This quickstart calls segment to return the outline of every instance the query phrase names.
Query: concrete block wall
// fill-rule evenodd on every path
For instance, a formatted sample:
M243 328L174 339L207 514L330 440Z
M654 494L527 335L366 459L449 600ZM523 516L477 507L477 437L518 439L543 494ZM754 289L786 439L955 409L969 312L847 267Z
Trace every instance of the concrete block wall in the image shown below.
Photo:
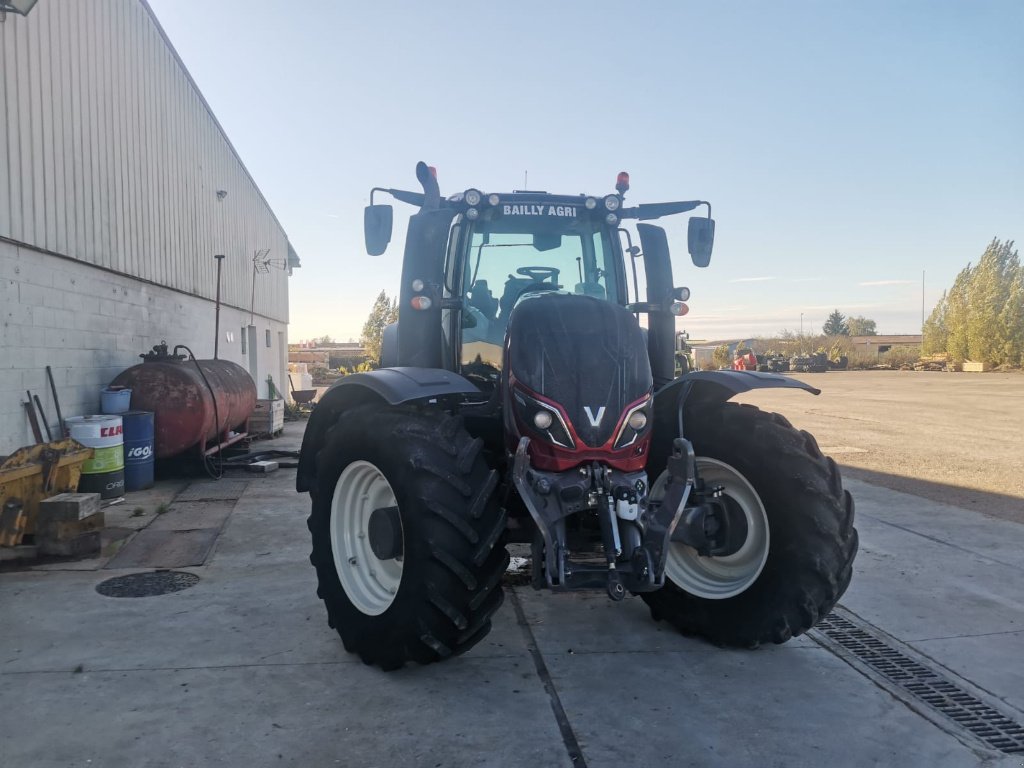
M215 304L209 301L70 260L0 241L0 456L34 442L23 405L26 389L40 396L55 435L57 419L44 367L52 368L64 417L99 412L99 391L121 371L142 361L138 356L160 342L188 345L199 359L213 356ZM256 383L259 398L268 397L267 375L271 375L279 390L286 392L287 324L256 315L251 322L256 328ZM242 329L250 324L250 313L236 307L222 307L219 356L250 370L251 348L242 353ZM270 347L266 345L266 331L270 330Z

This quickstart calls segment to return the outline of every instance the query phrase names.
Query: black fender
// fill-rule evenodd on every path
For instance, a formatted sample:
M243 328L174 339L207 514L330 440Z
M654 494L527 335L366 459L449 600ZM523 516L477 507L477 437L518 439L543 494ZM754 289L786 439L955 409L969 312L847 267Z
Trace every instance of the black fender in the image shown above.
M306 492L313 486L315 475L315 457L329 429L342 411L377 403L385 403L393 406L451 395L470 394L483 395L475 385L460 375L443 369L429 368L398 367L380 369L346 376L335 383L321 398L310 416L303 438L296 478L296 491Z
M820 390L797 379L774 373L765 373L750 371L720 370L716 371L693 371L681 376L655 392L653 412L654 421L649 465L660 466L671 447L674 438L684 434L684 412L691 409L718 405L741 393L755 389L772 388L786 388L801 389L816 395L820 394Z

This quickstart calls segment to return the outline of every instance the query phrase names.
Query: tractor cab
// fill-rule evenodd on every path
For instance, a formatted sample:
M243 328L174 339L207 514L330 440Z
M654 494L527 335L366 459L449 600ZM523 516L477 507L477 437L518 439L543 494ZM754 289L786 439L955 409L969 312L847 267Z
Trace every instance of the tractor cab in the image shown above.
M445 290L447 295L464 298L462 307L441 319L454 368L486 389L492 388L500 373L507 330L514 309L524 300L542 294L589 297L625 306L627 296L621 251L615 229L585 207L585 200L532 193L515 193L497 197L498 204L484 207L473 220L458 215L451 231Z
M372 256L383 253L390 239L393 216L391 205L373 204L373 193L383 192L421 209L411 218L404 263L398 327L385 335L383 355L384 365L444 368L468 377L487 394L499 382L509 318L522 299L549 292L604 300L638 316L648 315L646 344L656 387L669 383L675 375L675 317L687 313L688 288L674 288L667 237L664 229L648 224L637 225L641 247L634 246L631 233L621 227L624 219L650 220L707 206L708 216L689 219L688 246L695 266L708 266L715 232L708 202L692 201L624 206L629 174L619 173L615 192L604 196L556 195L535 191L485 194L474 188L442 199L433 171L421 163L416 171L425 192L374 188L365 216L367 250ZM643 256L647 282L646 301L640 298L635 260Z

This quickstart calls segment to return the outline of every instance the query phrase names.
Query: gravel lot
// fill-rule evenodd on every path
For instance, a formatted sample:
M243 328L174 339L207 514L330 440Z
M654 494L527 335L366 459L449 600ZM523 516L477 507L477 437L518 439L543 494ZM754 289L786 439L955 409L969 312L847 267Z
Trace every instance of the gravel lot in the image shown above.
M1024 523L1024 375L1017 373L962 374L888 371L859 371L800 375L801 379L823 391L817 398L797 391L763 390L735 398L784 415L795 425L814 434L823 450L843 466L843 475L937 501L942 501L1004 519Z

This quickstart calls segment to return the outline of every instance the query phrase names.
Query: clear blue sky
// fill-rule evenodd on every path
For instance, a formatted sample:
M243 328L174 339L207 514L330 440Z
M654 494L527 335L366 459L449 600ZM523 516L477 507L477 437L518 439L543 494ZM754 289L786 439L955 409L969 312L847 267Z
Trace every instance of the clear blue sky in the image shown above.
M566 193L607 194L619 170L631 172L631 202L701 198L711 200L717 224L715 254L708 270L693 269L685 250L685 216L667 220L677 282L692 287L691 313L678 324L696 338L736 337L800 329L819 330L830 309L874 318L881 333L917 333L920 327L922 269L927 271L925 299L929 311L960 268L978 257L992 238L1024 240L1024 2L895 1L821 2L360 2L256 0L148 0L283 226L304 263L291 280L291 340L326 334L355 339L378 291L397 292L405 216L413 209L396 203L396 236L383 258L364 255L361 214L372 185L416 188L413 166L420 159L436 166L445 195L473 186L490 192L521 188L527 170L530 188Z

